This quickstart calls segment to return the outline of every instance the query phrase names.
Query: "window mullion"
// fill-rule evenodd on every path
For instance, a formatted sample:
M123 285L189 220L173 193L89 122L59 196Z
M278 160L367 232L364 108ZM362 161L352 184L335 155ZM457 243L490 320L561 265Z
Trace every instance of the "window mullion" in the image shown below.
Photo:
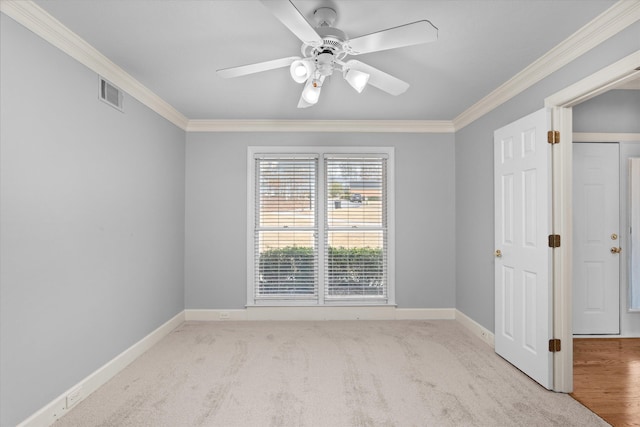
M320 164L317 169L317 190L316 231L318 250L317 256L318 258L318 305L324 305L325 287L325 267L326 263L325 254L325 233L327 198L327 194L325 180L325 161L322 155L319 159Z

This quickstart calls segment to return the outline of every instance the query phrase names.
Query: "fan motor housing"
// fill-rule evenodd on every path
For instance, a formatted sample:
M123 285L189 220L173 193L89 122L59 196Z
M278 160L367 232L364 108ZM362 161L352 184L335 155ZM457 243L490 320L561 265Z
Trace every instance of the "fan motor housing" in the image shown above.
M347 55L346 46L348 39L345 33L337 28L329 27L318 27L316 30L323 40L323 44L321 46L315 47L305 44L302 45L301 51L304 57L315 57L320 54L327 53L331 53L335 59L341 60Z

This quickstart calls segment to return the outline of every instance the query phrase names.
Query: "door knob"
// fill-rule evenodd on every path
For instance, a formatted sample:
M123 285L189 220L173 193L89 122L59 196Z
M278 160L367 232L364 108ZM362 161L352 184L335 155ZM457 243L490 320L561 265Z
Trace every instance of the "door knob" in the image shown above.
M618 247L612 247L611 250L610 250L612 254L619 254L622 250L622 248Z
M497 249L495 252L495 256L498 257L502 257L502 253L501 250Z

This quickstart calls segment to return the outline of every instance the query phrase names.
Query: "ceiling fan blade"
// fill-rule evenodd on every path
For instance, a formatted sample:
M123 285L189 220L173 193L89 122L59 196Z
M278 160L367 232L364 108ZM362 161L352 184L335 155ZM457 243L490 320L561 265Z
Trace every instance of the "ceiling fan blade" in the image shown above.
M438 29L429 21L424 20L384 30L355 38L348 41L352 51L351 54L355 55L397 48L430 42L437 40L438 34Z
M232 78L274 69L286 67L290 66L293 61L302 58L293 56L295 57L290 57L278 59L257 63L240 66L217 70L218 76L225 78Z
M345 63L346 68L350 68L369 74L368 84L395 96L399 95L405 92L410 86L408 83L401 80L378 69L356 60L350 60Z
M290 0L261 0L262 4L266 6L271 12L275 16L295 35L304 43L313 46L319 46L323 43L322 39L315 30L293 4Z

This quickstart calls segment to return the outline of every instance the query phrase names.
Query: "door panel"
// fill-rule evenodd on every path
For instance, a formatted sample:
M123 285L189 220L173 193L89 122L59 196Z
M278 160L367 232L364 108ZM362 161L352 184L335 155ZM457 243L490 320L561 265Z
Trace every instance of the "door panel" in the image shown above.
M619 334L619 286L620 255L610 250L619 247L619 240L611 237L619 235L619 144L593 143L574 143L573 147L574 181L574 270L573 293L573 334Z
M550 203L550 149L545 137L550 123L548 111L540 110L496 131L494 135L495 243L496 247L495 270L495 348L497 353L549 390L552 386L552 359L548 347L548 341L551 336L551 279L550 272L551 252L547 244L551 218Z
M513 340L514 338L514 315L513 311L514 303L514 269L506 266L502 266L502 284L501 282L502 290L501 289L502 300L500 305L502 308L502 335L506 338Z

